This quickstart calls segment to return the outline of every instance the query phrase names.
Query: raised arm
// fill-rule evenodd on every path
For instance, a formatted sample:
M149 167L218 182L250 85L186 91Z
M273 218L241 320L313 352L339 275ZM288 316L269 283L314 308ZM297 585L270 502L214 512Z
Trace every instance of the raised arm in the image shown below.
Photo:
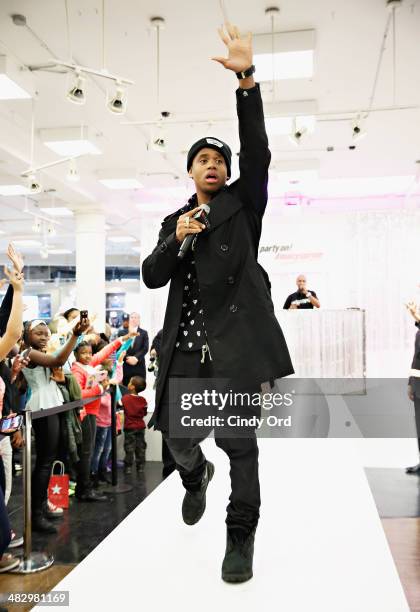
M237 102L237 111L239 123L240 153L239 159L240 177L237 186L240 198L244 204L260 216L264 214L267 202L268 168L272 157L268 147L268 140L265 128L263 108L259 85L255 83L253 75L239 80L239 88L236 92ZM238 28L230 24L226 24L226 31L219 29L219 33L228 50L228 58L218 57L211 58L223 65L227 69L237 73L244 72L253 65L252 37L251 33L241 38Z
M30 352L30 360L33 364L51 368L56 367L61 367L66 363L77 342L78 337L82 334L89 328L90 324L89 319L83 319L74 327L72 335L66 343L56 355L48 354L38 350L34 349Z
M8 288L8 300L11 296L12 301L10 313L5 331L3 335L0 339L0 361L4 359L13 347L18 341L22 332L22 323L23 303L22 298L24 281L23 274L13 268L10 272L5 266L4 270L6 277L9 279L12 289Z

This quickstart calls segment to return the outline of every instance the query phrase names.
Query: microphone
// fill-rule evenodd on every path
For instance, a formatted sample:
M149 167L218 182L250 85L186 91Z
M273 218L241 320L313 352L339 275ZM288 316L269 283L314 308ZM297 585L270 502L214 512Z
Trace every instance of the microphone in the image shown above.
M210 213L210 208L207 204L203 204L200 206L200 210L191 218L196 219L205 224L207 230L210 226L207 215ZM178 259L183 259L185 255L191 247L192 241L199 234L188 234L184 239L180 247L178 254Z

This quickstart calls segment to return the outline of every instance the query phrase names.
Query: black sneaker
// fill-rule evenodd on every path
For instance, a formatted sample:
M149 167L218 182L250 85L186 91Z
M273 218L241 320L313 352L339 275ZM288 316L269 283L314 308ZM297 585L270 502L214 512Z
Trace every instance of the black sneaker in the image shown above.
M112 480L111 475L107 475L109 474L105 471L99 471L98 474L98 479L99 483L104 484L112 484Z
M255 528L250 532L240 529L227 529L227 540L225 556L223 561L222 570L222 578L225 582L232 583L239 583L244 582L252 578L253 574L253 563Z
M32 530L36 532L51 534L55 534L59 531L57 529L53 524L53 523L48 520L43 516L42 512L35 512L32 517Z
M194 525L200 520L204 513L206 506L206 491L209 483L213 477L215 468L211 462L207 461L205 471L199 491L190 492L187 490L185 494L182 506L182 514L184 522L188 525Z
M99 492L94 490L91 490L84 493L77 495L76 493L76 497L79 501L84 502L103 502L108 501L108 497L107 497Z
M410 474L414 474L416 473L420 475L420 463L410 467L407 467L405 471Z

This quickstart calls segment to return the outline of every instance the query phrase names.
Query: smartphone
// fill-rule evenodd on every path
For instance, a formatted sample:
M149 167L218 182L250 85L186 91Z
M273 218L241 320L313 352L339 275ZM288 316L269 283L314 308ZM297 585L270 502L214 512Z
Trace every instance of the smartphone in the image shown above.
M88 310L81 310L80 313L80 322L83 319L88 319Z
M20 428L22 424L23 418L21 415L18 415L14 417L9 417L1 418L0 421L0 432L3 432L9 430L16 430Z
M30 352L32 351L32 347L29 347L29 348L23 351L20 355L20 359L22 359L22 360L29 356Z

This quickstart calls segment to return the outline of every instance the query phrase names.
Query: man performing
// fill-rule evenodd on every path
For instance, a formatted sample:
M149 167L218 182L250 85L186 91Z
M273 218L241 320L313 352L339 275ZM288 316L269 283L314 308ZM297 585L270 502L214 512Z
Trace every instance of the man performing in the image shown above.
M320 303L315 292L307 290L307 281L305 275L299 275L296 280L298 291L289 295L286 300L283 309L307 309L320 308Z
M231 149L217 138L203 138L192 146L187 157L187 169L195 184L196 192L185 206L164 219L156 248L142 263L143 280L148 288L160 288L171 281L163 329L155 409L151 424L161 431L174 458L186 491L182 507L183 521L190 526L197 523L205 512L206 490L214 472L214 465L206 460L199 444L203 439L171 437L169 422L172 409L169 390L170 379L189 378L221 378L235 381L239 389L242 380L246 382L242 389L261 391L261 383L292 374L293 368L283 334L275 317L268 276L257 261L258 247L267 200L268 169L271 156L268 145L259 85L255 84L251 33L243 39L235 26L228 24L218 32L228 51L228 58L218 57L212 58L236 74L240 84L236 92L240 145L240 178L231 185L225 185L231 174ZM244 582L252 577L254 536L259 517L260 495L258 472L258 448L254 428L248 437L215 437L217 445L225 451L230 461L231 493L227 513L227 546L222 568L222 578L227 582ZM193 218L203 203L208 205L210 227ZM185 237L193 236L193 243L182 260L178 254Z

